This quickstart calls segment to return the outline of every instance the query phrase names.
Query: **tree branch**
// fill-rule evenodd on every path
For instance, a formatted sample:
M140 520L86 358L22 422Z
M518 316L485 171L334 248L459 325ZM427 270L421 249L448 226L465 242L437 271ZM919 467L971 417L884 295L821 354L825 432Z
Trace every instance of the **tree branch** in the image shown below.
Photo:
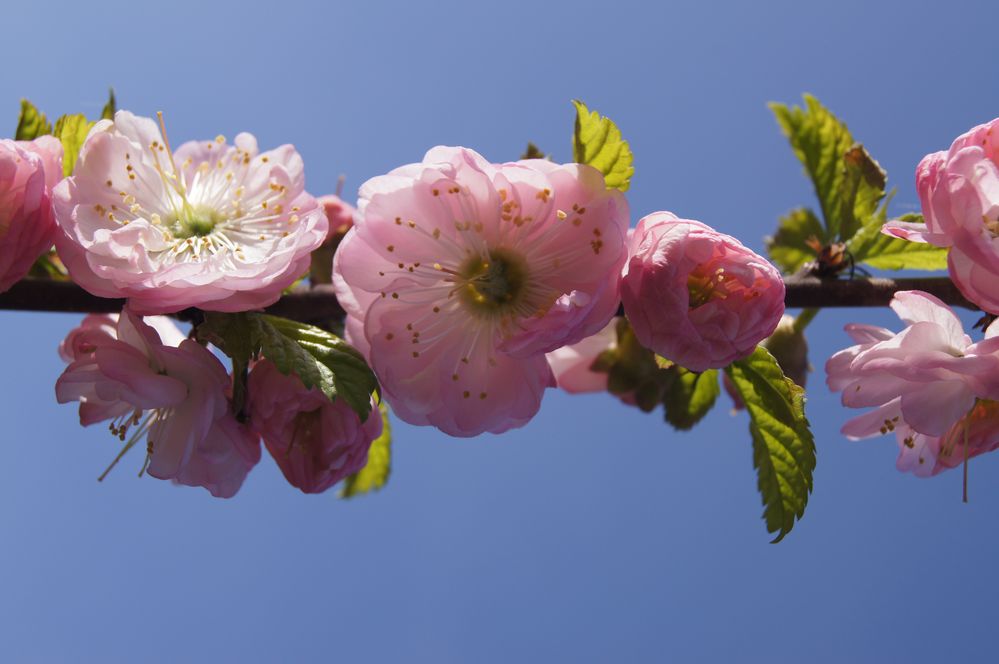
M41 279L25 279L0 295L0 310L83 313L119 313L126 302L122 299L110 299L94 296L72 282L60 282ZM304 287L284 296L276 303L265 309L266 313L309 323L327 321L331 319L343 320L344 312L337 301L331 286L320 286L313 288ZM189 320L196 317L193 311L186 310L175 314L178 319Z
M881 278L870 278L847 280L824 279L794 276L785 278L786 290L785 303L788 308L833 307L866 307L887 306L896 291L921 290L937 297L946 304L974 310L979 308L964 297L948 277L926 277L893 279Z
M977 310L977 307L964 298L951 281L945 277L887 279L881 278L841 280L794 276L786 278L786 304L788 308L833 307L864 307L887 306L894 292L902 290L921 290L936 296L946 304ZM125 300L101 298L91 295L72 282L60 282L41 279L24 279L0 296L0 310L85 313L118 313L121 309ZM343 318L344 313L335 297L332 286L321 285L313 288L302 287L287 295L266 309L267 313L309 323L314 323ZM187 319L193 318L193 312L178 312L177 317Z

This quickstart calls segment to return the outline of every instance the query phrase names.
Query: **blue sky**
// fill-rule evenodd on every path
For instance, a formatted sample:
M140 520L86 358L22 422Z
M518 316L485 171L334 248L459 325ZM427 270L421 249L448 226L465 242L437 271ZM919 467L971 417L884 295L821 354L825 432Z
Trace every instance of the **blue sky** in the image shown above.
M809 330L813 362L808 405L819 451L814 491L805 520L779 545L770 545L761 519L745 415L730 416L725 402L695 432L683 434L604 395L572 397L551 390L533 423L509 434L464 441L397 423L393 477L382 493L350 502L298 493L266 457L233 501L213 500L206 492L135 477L140 459L126 459L102 485L94 481L117 450L106 430L79 428L74 407L56 405L52 387L62 368L55 349L78 316L0 313L6 360L0 407L0 658L11 661L593 661L990 661L996 574L999 457L971 462L971 504L962 505L960 472L924 481L895 472L893 439L847 442L837 431L850 415L824 387L824 358L848 342L841 326L853 320L899 326L890 311L824 311ZM780 213L815 200L765 104L770 101L796 102L809 91L840 114L890 174L896 214L918 208L912 175L917 161L972 126L999 116L991 3L658 3L307 3L290 0L260 8L244 3L23 3L8 11L0 74L0 113L13 133L19 97L29 97L48 113L99 112L108 85L114 85L122 107L147 115L164 110L173 142L250 130L264 147L291 141L303 153L310 192L328 193L342 172L349 189L442 143L471 146L496 162L516 158L530 139L563 161L571 158L572 97L617 120L637 157L630 199L633 219L663 208L734 234L758 250Z

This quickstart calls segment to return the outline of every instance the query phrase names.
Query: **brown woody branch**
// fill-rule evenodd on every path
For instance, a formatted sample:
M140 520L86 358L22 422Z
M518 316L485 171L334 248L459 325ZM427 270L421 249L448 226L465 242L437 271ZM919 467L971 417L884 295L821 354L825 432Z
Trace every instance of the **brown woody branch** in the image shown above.
M885 278L870 278L841 280L794 276L785 278L786 289L785 304L789 308L856 307L868 307L887 306L896 291L920 290L935 296L948 305L978 310L977 306L966 299L948 277L927 277L891 279Z
M947 277L885 279L881 278L842 280L795 276L786 278L786 304L788 308L861 307L886 306L895 292L902 290L921 290L934 295L947 304L972 309L978 309L966 299ZM41 279L24 279L0 296L0 310L85 313L105 313L120 312L125 300L101 298L90 294L72 282L60 282ZM302 288L284 296L276 303L266 309L267 313L310 323L341 319L344 313L336 299L331 285L321 285L313 288ZM181 312L177 317L191 319L192 312Z
M119 313L126 302L122 299L110 299L94 296L72 282L60 282L41 279L24 279L5 293L0 294L0 310L84 313ZM265 309L267 313L304 322L314 323L343 318L344 313L337 300L331 286L318 286L314 288L302 288L282 297L279 301ZM189 320L197 318L193 311L182 311L174 315L179 318Z

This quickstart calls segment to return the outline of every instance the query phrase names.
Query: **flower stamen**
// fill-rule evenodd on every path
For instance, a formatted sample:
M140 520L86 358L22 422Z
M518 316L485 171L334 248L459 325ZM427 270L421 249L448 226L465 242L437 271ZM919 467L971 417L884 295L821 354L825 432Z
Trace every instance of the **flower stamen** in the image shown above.
M155 409L147 413L145 419L140 420L143 412L138 410L130 414L123 425L111 424L111 433L123 441L129 425L140 424L110 464L98 478L99 482L103 481L110 472L131 448L132 449L157 421L164 419L169 414L159 409ZM141 476L148 464L152 446L151 440L147 445L147 458L139 475Z

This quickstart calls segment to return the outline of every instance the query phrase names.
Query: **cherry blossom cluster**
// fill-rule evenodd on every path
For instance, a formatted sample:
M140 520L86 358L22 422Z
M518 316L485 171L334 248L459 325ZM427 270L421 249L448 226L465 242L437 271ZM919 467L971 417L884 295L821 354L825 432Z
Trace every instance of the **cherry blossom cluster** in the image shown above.
M628 206L619 191L608 190L599 171L581 164L558 165L539 159L492 165L471 149L439 147L429 151L423 160L369 181L360 190L359 219L343 240L334 262L334 285L346 310L348 339L369 358L395 415L413 424L431 424L456 437L497 432L523 425L538 412L545 387L555 386L561 350L603 339L623 297L624 309L643 345L693 371L722 367L748 355L774 330L784 310L784 286L777 269L736 240L699 223L660 211L643 218L628 239Z
M965 463L968 459L999 448L999 324L988 325L983 340L973 344L954 312L932 295L913 291L897 293L890 306L908 326L899 333L864 324L850 324L845 330L857 344L837 353L826 363L827 385L841 394L844 407L874 409L848 422L841 431L852 440L893 433L899 445L898 469L925 478ZM930 154L917 166L916 181L926 223L889 221L881 231L887 235L949 248L948 262L951 279L969 300L991 314L999 314L999 118L959 136L949 151ZM596 358L616 345L613 323L597 335L549 354L560 385L572 392L602 391L607 388L607 374L593 369ZM641 342L669 357L683 357L678 349L655 345L650 336L689 323L666 310L627 308L632 288L626 283L622 290L628 316ZM807 365L805 340L786 315L783 333L776 332L764 342L780 360L785 373L804 386ZM711 347L699 332L691 331L673 340L688 346L695 354ZM749 308L729 320L729 330L759 314L761 310ZM661 289L655 296L661 303L683 294L677 289ZM649 217L640 222L635 237L648 235ZM720 366L689 360L685 366L698 369ZM699 275L711 273L704 258L697 258ZM745 259L738 268L748 272L754 261ZM742 407L738 395L729 390L737 407ZM633 250L632 265L643 253ZM674 259L666 264L677 267L683 263ZM656 252L669 244L655 242ZM650 322L643 315L655 316Z
M890 305L909 326L898 335L882 328L858 324L847 326L847 331L857 344L833 356L826 366L828 387L841 392L844 406L875 408L845 424L843 431L851 439L894 433L899 446L898 469L926 477L965 463L968 459L999 447L999 402L997 325L987 326L984 340L973 344L953 312L933 296L918 292L899 292ZM968 299L990 314L999 313L999 229L999 162L995 121L973 129L956 140L949 151L928 155L917 168L916 184L923 206L925 224L902 221L887 222L882 232L892 236L949 248L948 263L952 280ZM560 379L572 392L606 388L606 375L590 369L593 359L615 344L611 326L601 334L552 354ZM804 339L789 336L785 356L803 386ZM641 319L631 317L637 333Z
M164 315L191 307L224 312L252 310L272 303L308 269L312 252L327 240L328 219L319 203L305 191L302 159L291 145L260 153L253 136L243 133L229 146L224 139L186 143L172 152L164 132L153 121L123 111L91 128L73 175L54 186L55 245L73 280L96 295L129 299L121 316L89 316L67 338L59 351L69 365L55 385L59 402L79 401L82 425L109 421L109 430L123 445L120 456L139 443L146 450L142 471L154 477L206 488L215 496L232 497L261 456L261 438L289 482L306 493L321 492L365 465L369 444L381 433L381 417L369 417L365 422L343 401L330 401L317 388L307 389L296 375L281 375L265 356L254 363L247 379L251 398L244 413L235 413L232 377L209 348L183 335Z
M369 445L381 433L382 419L376 416L361 422L357 414L341 401L331 402L316 389L306 389L296 375L281 375L267 359L258 361L249 373L252 415L245 424L236 419L232 406L232 379L215 354L180 332L168 317L154 316L143 319L127 308L120 315L91 315L63 341L59 352L68 365L55 386L59 403L79 401L80 422L85 426L108 421L110 433L124 444L117 460L136 444L142 443L146 451L142 472L181 484L204 487L217 497L232 497L240 488L249 472L261 458L261 437L289 483L307 493L320 493L365 465Z
M795 381L804 386L808 363L801 328L784 313L785 285L777 268L737 240L700 222L660 210L643 216L632 230L628 201L593 166L536 159L494 164L467 147L435 147L423 159L363 183L355 207L335 195L315 198L306 191L303 160L290 144L262 152L250 133L170 146L163 123L122 111L92 126L70 176L64 178L59 140L0 141L0 291L12 287L53 244L71 279L94 295L128 300L120 315L88 315L59 348L67 366L55 388L59 402L78 402L81 425L106 422L123 455L137 445L146 452L140 473L232 497L261 457L261 440L289 482L306 493L322 492L365 467L371 443L382 433L382 418L361 415L342 398L323 391L258 349L242 366L230 348L214 349L196 329L186 336L165 316L187 310L232 314L259 311L303 278L332 285L346 314L343 333L377 376L378 395L401 420L463 438L523 426L537 414L547 387L576 392L608 390L608 373L599 360L619 342L621 309L634 338L657 363L696 373L728 367L750 356L762 342ZM827 363L828 384L852 408L874 408L843 427L851 439L894 432L900 445L899 468L928 476L999 446L999 327L989 326L982 341L973 343L952 311L930 295L902 291L891 305L907 326L901 333L855 323L846 329L857 344L836 354ZM948 247L951 277L966 296L988 312L999 313L999 141L992 132L999 119L959 137L949 151L926 156L916 172L926 223L889 222L886 234ZM234 359L231 373L221 362L222 350ZM639 403L637 394L619 394L628 403Z
M897 334L883 328L859 324L847 325L847 332L857 344L834 355L826 365L828 386L835 391L842 391L842 404L852 408L875 407L844 425L843 434L855 439L893 432L899 444L898 469L929 477L999 446L999 327L994 322L986 327L983 340L973 344L954 312L928 293L898 292L890 305L908 327ZM882 230L887 235L948 248L948 266L951 279L966 298L993 316L999 312L999 118L959 136L948 150L927 155L916 168L916 186L921 202L925 224L902 221L889 221Z
M775 327L783 312L783 282L774 267L735 240L699 223L660 211L644 218L629 239L629 210L625 197L590 166L533 159L496 165L466 148L433 148L420 163L400 167L361 186L357 210L337 197L314 198L306 192L302 160L291 145L262 153L250 134L170 146L163 124L122 111L91 128L72 175L62 180L58 141L41 139L31 144L3 143L5 199L2 241L17 247L3 253L17 258L4 267L5 288L24 276L35 257L54 244L72 280L95 295L128 299L121 316L90 315L69 335L59 351L68 365L55 387L59 402L79 402L82 425L106 422L125 452L137 445L146 449L142 472L228 497L236 493L259 458L261 438L290 483L307 492L321 492L365 465L369 444L381 433L380 417L361 419L341 400L332 399L258 355L245 379L246 403L234 403L234 380L209 346L183 335L164 315L192 308L216 312L249 312L269 305L309 270L311 253L342 236L330 277L346 313L345 337L366 356L379 381L381 394L398 417L411 423L432 425L453 436L471 436L523 426L537 413L545 389L556 386L557 353L605 331L623 301L641 342L693 371L723 366L750 353Z
M845 328L856 344L833 355L826 364L827 384L834 391L842 391L842 405L852 408L875 408L847 422L842 431L852 440L894 432L899 446L898 469L926 477L958 465L964 460L999 447L999 419L994 417L999 396L999 325L993 324L987 328L984 340L973 344L955 314L935 297L919 291L902 291L895 295L890 306L908 327L896 334L884 328L862 324L851 324Z

